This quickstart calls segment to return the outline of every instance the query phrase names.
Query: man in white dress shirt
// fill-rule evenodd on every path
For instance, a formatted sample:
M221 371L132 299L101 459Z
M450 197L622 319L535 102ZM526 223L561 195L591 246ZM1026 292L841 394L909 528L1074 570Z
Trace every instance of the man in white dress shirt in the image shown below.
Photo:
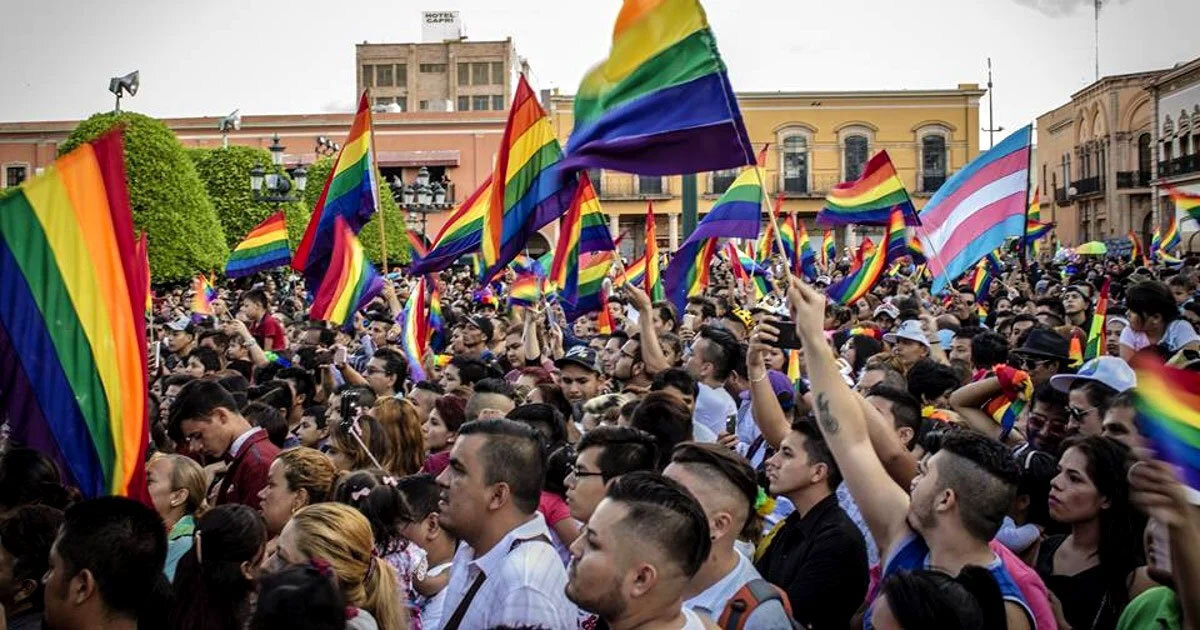
M536 431L527 425L502 419L471 422L461 425L446 468L437 479L442 491L440 524L462 541L454 556L441 617L444 630L483 630L497 626L571 628L576 625L577 609L565 596L566 574L542 515L537 510L544 474L544 459Z
M702 425L716 435L726 431L728 418L737 414L737 406L725 387L725 382L733 371L735 363L741 359L739 344L735 336L723 327L703 326L691 347L691 353L683 367L697 381L698 387L693 417L696 423Z
M738 538L755 539L762 529L761 520L755 510L758 493L754 472L742 457L719 445L690 442L678 445L673 452L671 462L663 472L665 476L678 482L694 495L704 510L708 522L712 544L709 556L684 591L684 607L718 621L729 600L747 583L761 577L750 559L734 548ZM789 628L790 624L785 609L778 601L767 601L756 608L747 620L749 628Z
M572 560L566 595L582 608L595 613L611 627L625 629L650 628L696 630L709 627L698 614L683 606L683 592L708 556L711 546L708 527L703 510L693 496L677 482L652 472L631 472L615 479L580 535L571 546Z

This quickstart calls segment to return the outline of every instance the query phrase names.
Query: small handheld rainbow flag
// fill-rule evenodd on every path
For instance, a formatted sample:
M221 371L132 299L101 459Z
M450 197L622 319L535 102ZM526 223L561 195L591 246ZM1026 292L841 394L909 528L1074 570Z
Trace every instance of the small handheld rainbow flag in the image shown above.
M827 288L827 294L830 299L841 304L851 304L865 295L877 282L882 275L890 256L894 256L896 251L907 251L905 218L901 209L897 208L892 211L892 217L888 226L887 239L882 247L874 248L870 254L866 254L861 264L837 284Z
M899 176L886 151L880 151L871 158L859 179L853 182L844 182L837 185L827 194L824 207L818 212L817 221L818 225L837 226L849 224L870 225L885 225L889 223L891 211L898 207L911 225L920 225L915 208Z
M1163 253L1170 254L1178 247L1181 241L1176 220L1173 215L1169 217L1167 226L1162 235L1162 242L1161 249Z
M1111 278L1106 276L1094 310L1083 360L1090 360L1102 355L1105 342L1105 323Z
M230 254L225 271L226 276L233 278L251 275L260 271L286 265L291 259L288 244L284 212L280 210L267 218L250 231L246 237Z
M216 298L216 292L209 280L202 273L194 277L193 286L192 317L193 321L199 321L206 317L213 317L215 314L212 305L213 300Z
M1137 385L1133 391L1139 431L1148 438L1159 458L1177 467L1182 472L1183 482L1194 490L1200 491L1200 373L1167 366L1150 357L1140 357L1135 366Z
M383 289L382 279L366 257L364 250L347 222L339 216L336 220L333 247L330 263L315 295L309 314L309 319L328 321L338 326L345 324L355 312L366 304Z
M615 285L620 286L627 284L631 284L635 286L640 285L643 281L646 269L646 257L644 256L623 267L624 271L618 274L614 282Z
M807 230L802 220L797 220L797 244L799 255L799 266L806 280L813 281L818 275L816 267L816 253L811 244Z
M649 202L647 211L645 227L645 250L644 257L646 261L646 269L644 277L644 289L653 301L663 300L665 294L660 274L660 265L655 227L655 220L652 202Z
M428 348L429 331L429 320L426 316L426 277L421 277L410 294L401 315L402 326L401 343L401 348L408 361L411 379L417 382L425 380L426 376L422 364L425 353Z
M427 256L429 247L423 235L417 234L413 229L405 229L406 237L413 251L414 258L421 258Z
M1188 217L1200 223L1200 194L1190 193L1167 184L1166 188L1170 199L1174 202L1176 209L1186 212Z
M541 300L541 284L537 276L532 273L521 273L514 280L509 288L508 305L530 308L536 305Z
M827 229L823 232L822 246L824 259L823 263L827 268L836 262L836 245L833 230Z
M429 299L429 319L430 347L439 353L444 347L446 342L445 335L445 319L443 315L440 298L440 293L436 276L429 277L431 287Z
M1127 233L1131 243L1130 256L1130 262L1136 264L1139 258L1142 258L1144 254L1140 240L1136 233L1132 229Z

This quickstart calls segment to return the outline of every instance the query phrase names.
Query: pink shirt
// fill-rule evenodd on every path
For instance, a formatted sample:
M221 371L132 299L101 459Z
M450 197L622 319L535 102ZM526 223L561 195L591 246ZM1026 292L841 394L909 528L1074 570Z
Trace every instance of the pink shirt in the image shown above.
M1035 570L1027 565L1016 555L1001 543L994 540L988 544L995 554L1000 558L1004 566L1020 590L1034 616L1035 630L1057 630L1057 623L1049 601L1047 588L1042 580Z
M538 510L543 516L551 533L552 543L559 555L565 566L569 563L570 554L568 546L559 537L553 526L562 520L571 518L569 508L562 496L542 490L540 497Z

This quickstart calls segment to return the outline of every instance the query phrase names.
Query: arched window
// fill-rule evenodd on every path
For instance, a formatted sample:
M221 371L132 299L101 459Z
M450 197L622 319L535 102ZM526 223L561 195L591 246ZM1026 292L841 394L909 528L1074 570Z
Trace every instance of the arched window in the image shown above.
M1151 162L1152 158L1151 147L1151 134L1147 133L1142 133L1138 139L1137 149L1138 169L1140 173L1145 173L1145 175L1139 175L1139 177L1148 177L1151 169Z
M808 146L807 137L800 135L791 135L784 138L782 142L782 157L783 191L790 193L808 193Z
M868 158L869 148L869 141L866 136L856 134L846 136L844 142L844 181L853 181L861 177Z
M943 135L930 134L922 137L922 177L921 192L933 193L945 182L947 170L947 162L946 139Z

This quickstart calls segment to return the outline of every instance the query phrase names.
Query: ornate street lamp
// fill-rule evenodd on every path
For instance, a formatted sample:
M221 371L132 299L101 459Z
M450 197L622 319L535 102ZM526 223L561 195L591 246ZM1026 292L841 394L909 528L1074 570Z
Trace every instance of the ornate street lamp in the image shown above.
M394 177L389 185L395 200L406 212L406 225L415 232L419 226L422 236L426 234L427 214L443 211L452 207L453 203L447 200L447 189L440 182L430 181L429 169L423 166L418 169L415 179L407 184L398 177Z
M300 164L293 172L290 181L285 172L283 162L283 153L286 147L280 144L278 134L275 134L269 148L271 159L269 170L260 165L256 165L250 169L250 185L254 201L264 201L272 203L286 203L298 201L307 184L307 170ZM292 191L294 185L295 195Z

